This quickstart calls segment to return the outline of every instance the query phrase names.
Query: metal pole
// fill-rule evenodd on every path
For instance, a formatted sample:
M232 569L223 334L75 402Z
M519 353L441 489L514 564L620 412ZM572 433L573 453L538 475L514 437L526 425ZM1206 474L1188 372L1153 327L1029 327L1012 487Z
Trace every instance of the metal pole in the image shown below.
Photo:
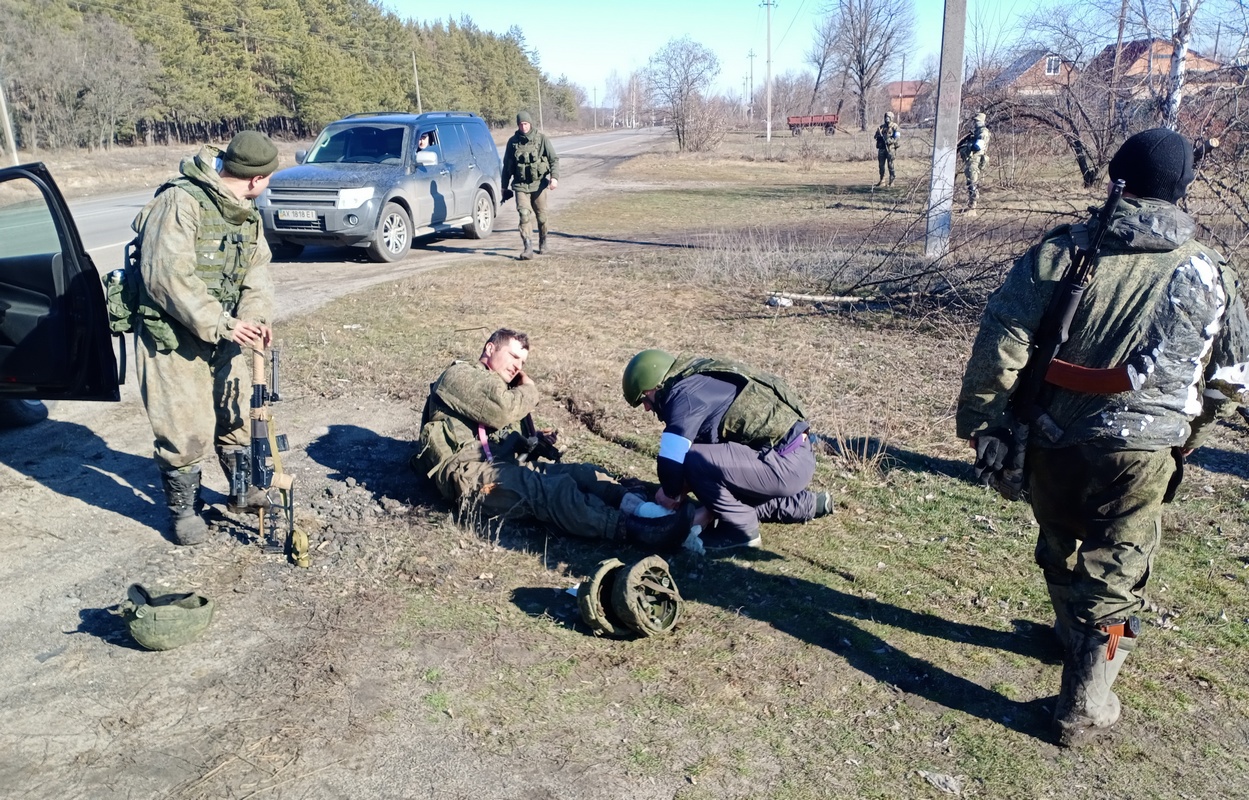
M412 51L412 61L418 109L418 114L424 113L423 112L419 82L419 76L414 51Z
M13 166L19 165L13 130L4 91L4 84L2 76L0 76L0 118L3 122L5 138L8 144Z
M753 123L753 59L757 56L755 55L752 48L748 53L748 57L750 64L749 76L750 84L750 93L748 111L748 124Z
M760 4L767 8L767 44L766 67L766 112L767 116L766 125L766 141L770 143L772 132L772 91L771 74L772 62L771 39L771 10L776 4L775 0L765 0Z
M597 131L597 87L594 87L593 91L593 105L592 109L593 119L593 129Z
M966 11L966 0L945 0L940 69L937 90L937 109L931 170L930 193L927 214L925 253L928 258L939 258L948 255L953 204L953 198L963 66Z
M539 74L537 78L538 109L539 115L539 130L544 130L542 107L541 84L541 75Z

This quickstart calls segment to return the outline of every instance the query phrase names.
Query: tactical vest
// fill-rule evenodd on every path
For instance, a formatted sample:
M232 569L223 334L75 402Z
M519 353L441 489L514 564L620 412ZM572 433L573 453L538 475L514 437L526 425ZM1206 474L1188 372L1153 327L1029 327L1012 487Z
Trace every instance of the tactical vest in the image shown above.
M228 313L234 315L241 293L241 287L258 244L260 234L260 218L253 211L243 223L235 224L227 221L206 191L197 183L185 177L178 177L162 185L156 192L156 198L165 191L175 187L184 191L198 202L200 211L195 249L195 273L205 284L210 295L219 302ZM175 350L178 346L177 331L182 326L157 306L140 282L138 310L143 326L161 351Z
M513 148L513 156L516 165L513 177L513 182L522 186L530 186L538 184L550 171L549 162L545 155L544 138L540 135L529 135L526 140L518 139Z
M726 359L679 356L660 383L661 397L681 380L699 373L716 377L728 375L746 379L746 383L724 414L718 433L720 440L740 443L757 449L766 446L775 446L784 440L795 424L806 419L807 415L800 402L782 379L767 373L757 371L741 363Z
M893 149L897 147L897 140L894 136L898 130L898 126L894 123L883 123L877 130L875 136L878 149Z

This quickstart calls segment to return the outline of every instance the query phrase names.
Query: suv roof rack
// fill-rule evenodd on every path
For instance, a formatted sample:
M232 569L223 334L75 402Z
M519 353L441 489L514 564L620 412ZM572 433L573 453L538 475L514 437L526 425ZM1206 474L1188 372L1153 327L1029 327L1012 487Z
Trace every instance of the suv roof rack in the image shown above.
M372 111L368 112L362 112L349 115L344 119L362 118L365 117L403 115L411 115L412 112L408 111Z
M418 115L410 111L372 111L368 112L362 112L349 115L343 119L363 118L381 116L421 116L426 118L477 117L477 113L471 112L454 111L446 112L428 112Z

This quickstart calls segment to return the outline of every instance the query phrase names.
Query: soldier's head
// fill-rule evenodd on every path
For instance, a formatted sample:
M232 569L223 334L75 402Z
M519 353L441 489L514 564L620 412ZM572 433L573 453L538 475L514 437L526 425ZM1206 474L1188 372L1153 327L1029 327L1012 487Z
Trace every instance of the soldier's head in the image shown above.
M518 131L523 134L528 134L532 127L532 118L529 112L522 110L517 114L516 118Z
M981 112L975 115L973 119L975 127L979 128L981 127L985 127L987 123L987 118L985 113Z
M886 111L884 114L884 121L887 123L892 121L894 117L893 111Z
M1125 194L1141 198L1154 198L1173 203L1178 202L1185 194L1194 177L1193 145L1183 136L1166 128L1155 128L1135 134L1124 142L1110 162L1109 175L1111 181L1125 180Z
M479 360L487 369L500 375L509 383L522 371L529 352L529 342L527 334L510 329L502 328L493 332L486 342Z
M278 166L278 150L269 137L260 131L241 131L232 138L223 155L220 173L223 182L241 199L255 199L268 187L269 178Z

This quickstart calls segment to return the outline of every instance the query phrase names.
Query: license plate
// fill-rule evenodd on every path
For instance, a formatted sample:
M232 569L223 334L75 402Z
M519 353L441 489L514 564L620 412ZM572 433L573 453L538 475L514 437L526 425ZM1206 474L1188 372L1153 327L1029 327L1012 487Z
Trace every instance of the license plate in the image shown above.
M307 221L317 221L317 212L313 210L295 209L279 209L277 212L278 219L284 220Z

